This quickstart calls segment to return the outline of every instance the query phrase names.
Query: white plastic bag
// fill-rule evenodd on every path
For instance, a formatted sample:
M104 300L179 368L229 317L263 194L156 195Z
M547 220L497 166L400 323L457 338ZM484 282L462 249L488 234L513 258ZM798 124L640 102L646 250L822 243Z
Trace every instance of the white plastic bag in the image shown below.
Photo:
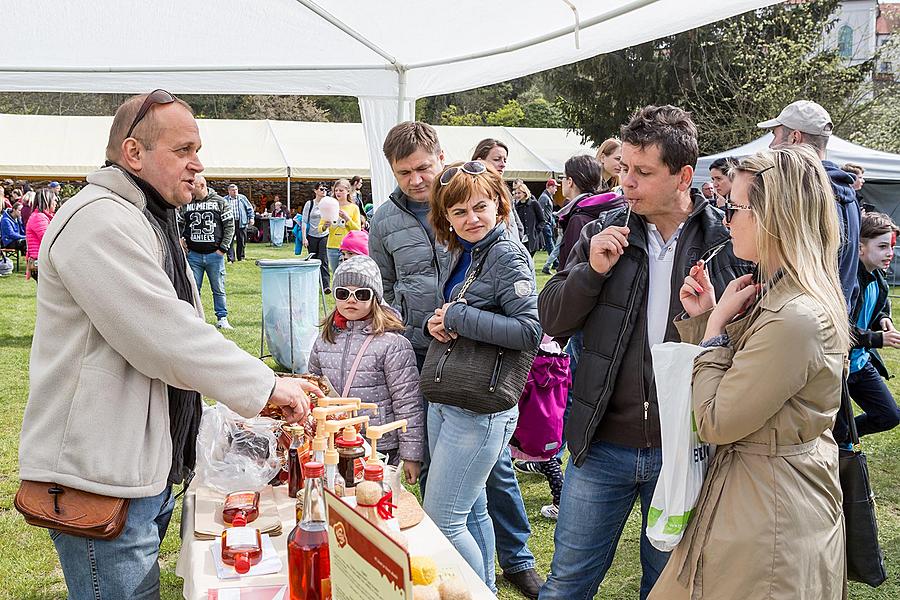
M222 404L217 404L204 407L197 440L197 454L196 477L198 484L210 486L225 494L238 490L261 490L281 469L281 461L277 453L277 433L280 429L280 422L267 417L245 419Z
M690 519L703 483L708 464L714 454L715 446L702 442L697 433L691 404L691 384L694 359L706 349L691 344L668 342L652 346L651 351L659 406L662 448L662 466L649 511L646 534L652 545L660 551L670 552L680 541Z

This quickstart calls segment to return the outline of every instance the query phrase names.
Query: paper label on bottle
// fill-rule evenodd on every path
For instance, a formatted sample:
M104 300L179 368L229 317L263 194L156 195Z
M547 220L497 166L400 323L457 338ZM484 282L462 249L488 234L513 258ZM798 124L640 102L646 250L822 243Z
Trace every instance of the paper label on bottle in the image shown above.
M227 495L223 510L227 510L235 508L247 507L251 507L255 504L256 494L253 492L243 492L239 493L234 493Z
M234 527L226 530L227 534L227 544L232 547L249 546L257 546L257 541L256 528L250 527Z

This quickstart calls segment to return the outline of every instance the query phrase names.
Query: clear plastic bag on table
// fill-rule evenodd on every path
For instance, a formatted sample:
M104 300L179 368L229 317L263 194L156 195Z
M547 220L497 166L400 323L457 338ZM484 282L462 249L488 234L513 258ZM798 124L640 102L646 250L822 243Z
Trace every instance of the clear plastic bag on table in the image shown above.
M699 437L693 415L691 396L694 358L707 349L692 344L668 342L652 346L651 350L659 409L662 447L662 466L649 511L646 534L652 545L660 551L671 551L680 541L689 522L703 483L708 465L715 451L715 446L703 442Z
M204 407L197 440L197 455L196 478L199 485L207 485L224 493L240 490L260 490L277 475L282 466L282 459L277 450L277 437L280 431L281 422L267 417L256 417L247 420L220 403Z

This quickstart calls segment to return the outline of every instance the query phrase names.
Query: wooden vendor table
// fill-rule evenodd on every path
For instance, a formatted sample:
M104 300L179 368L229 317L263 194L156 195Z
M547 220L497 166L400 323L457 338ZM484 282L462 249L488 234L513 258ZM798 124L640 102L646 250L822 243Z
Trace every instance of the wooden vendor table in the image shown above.
M186 495L182 517L182 544L176 567L176 574L184 579L183 596L189 600L207 600L207 589L247 586L286 585L288 581L287 540L295 524L294 510L295 502L287 496L287 485L273 488L282 524L282 534L271 539L284 565L280 573L225 580L218 579L210 550L210 540L197 540L194 535L194 506L195 492L191 491ZM403 531L409 541L409 554L429 556L435 560L439 571L449 569L462 578L470 591L473 599L495 600L495 596L480 579L426 514L419 524Z

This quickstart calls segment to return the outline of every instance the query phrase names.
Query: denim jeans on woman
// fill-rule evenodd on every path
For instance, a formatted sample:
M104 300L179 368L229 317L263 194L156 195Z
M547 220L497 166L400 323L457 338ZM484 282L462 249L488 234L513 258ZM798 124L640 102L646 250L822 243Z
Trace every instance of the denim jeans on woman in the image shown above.
M50 529L50 536L56 548L66 581L69 600L129 599L138 600L158 599L160 595L160 573L158 561L159 550L170 520L175 501L169 485L163 492L153 497L132 499L129 504L126 524L121 534L115 539L106 541L73 536Z
M430 402L427 416L427 429L431 459L429 468L428 485L424 500L424 510L472 568L485 582L492 591L496 591L494 564L495 541L493 526L487 510L486 481L513 433L518 419L518 407L492 414L482 414L457 407Z
M213 297L214 311L218 320L227 316L225 285L225 255L215 252L208 254L203 254L192 251L188 251L187 259L194 275L198 291L202 289L204 274L208 277Z
M646 598L666 564L669 554L655 549L645 535L648 512L660 470L662 459L660 448L630 448L604 442L596 442L591 445L583 465L577 468L571 461L566 470L554 538L555 550L548 578L540 593L540 600L588 600L594 597L612 562L620 537L637 498L641 502L640 558L642 570L640 599Z

